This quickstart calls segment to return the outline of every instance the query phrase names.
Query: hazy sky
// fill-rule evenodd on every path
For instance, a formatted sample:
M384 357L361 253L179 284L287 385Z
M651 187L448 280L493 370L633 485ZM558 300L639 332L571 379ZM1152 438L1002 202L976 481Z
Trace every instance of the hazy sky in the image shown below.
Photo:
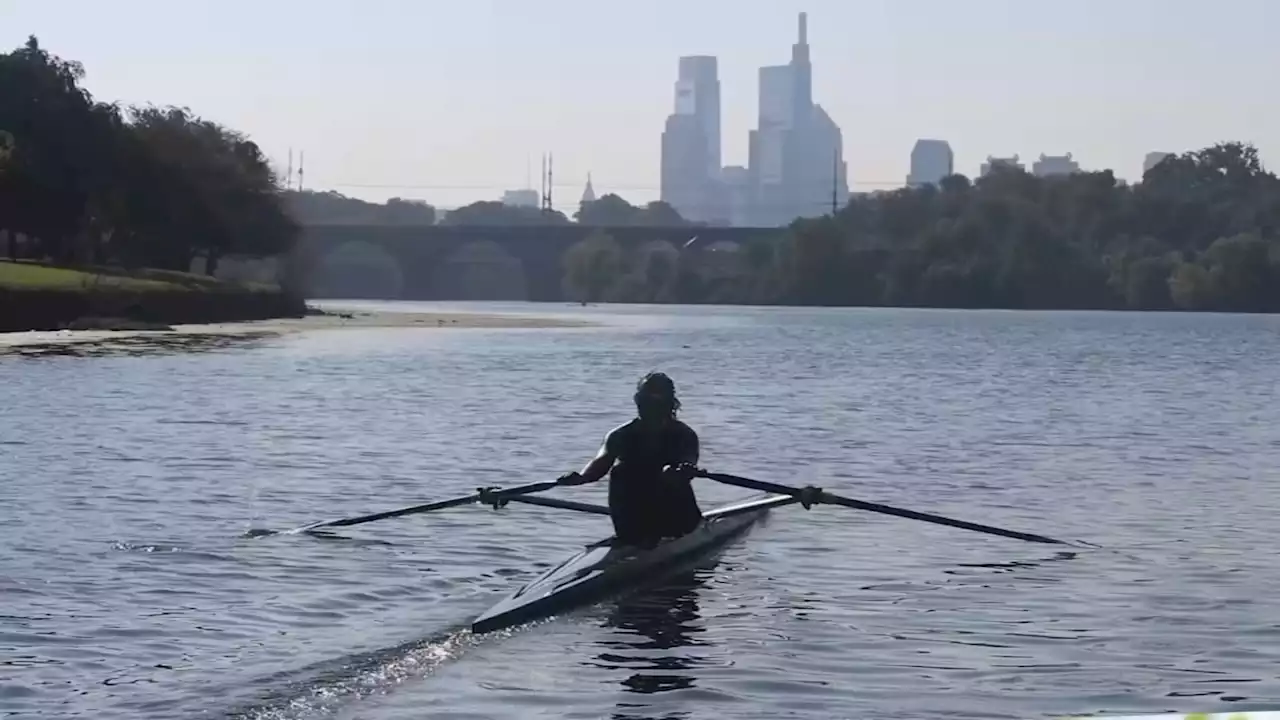
M1280 35L1280 0L645 0L351 0L0 0L0 46L12 48L34 33L48 50L86 65L88 87L98 99L185 105L212 119L249 133L283 168L290 147L306 152L306 185L373 199L397 195L423 198L446 207L499 196L504 189L537 184L541 152L555 153L557 208L575 206L589 170L599 192L617 192L636 203L658 196L660 132L671 107L678 55L709 54L720 57L725 164L746 164L747 132L755 123L758 67L787 62L799 11L809 12L815 97L842 127L852 186L856 191L902 185L914 139L935 136L951 142L960 172L973 175L986 155L1071 153L1087 168L1112 167L1122 177L1137 178L1148 150L1183 151L1234 138L1256 143L1265 158L1280 164Z

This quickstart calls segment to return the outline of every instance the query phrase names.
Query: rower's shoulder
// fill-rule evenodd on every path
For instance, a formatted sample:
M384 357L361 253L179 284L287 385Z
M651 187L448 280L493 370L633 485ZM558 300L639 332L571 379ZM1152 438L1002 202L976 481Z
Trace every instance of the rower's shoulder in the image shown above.
M622 438L633 432L637 421L633 419L614 428L606 434L606 442L611 442Z
M689 425L683 421L676 418L673 422L676 430L679 434L696 439L698 436L697 432Z
M622 433L631 432L638 423L638 419L632 419L613 428L609 433L610 435Z

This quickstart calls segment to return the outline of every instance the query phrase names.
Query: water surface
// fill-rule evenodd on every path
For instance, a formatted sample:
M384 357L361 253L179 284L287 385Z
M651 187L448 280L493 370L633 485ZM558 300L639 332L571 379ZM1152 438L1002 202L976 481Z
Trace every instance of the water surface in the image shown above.
M1280 494L1279 320L1271 317L723 308L612 308L484 304L475 310L594 317L601 327L561 329L353 329L108 352L5 354L0 369L0 716L112 718L631 718L1044 717L1087 712L1230 711L1280 706L1280 557L1273 551ZM246 537L246 532L407 505L494 485L546 480L583 464L609 428L628 419L633 380L655 367L674 375L709 468L783 482L815 483L856 497L1099 544L1104 550L1064 550L836 508L783 509L711 565L646 593L508 632L474 637L463 628L503 593L608 531L607 519L530 507L468 508L344 529L339 538ZM742 491L702 484L704 507L742 496ZM603 487L557 490L566 497L602 502Z

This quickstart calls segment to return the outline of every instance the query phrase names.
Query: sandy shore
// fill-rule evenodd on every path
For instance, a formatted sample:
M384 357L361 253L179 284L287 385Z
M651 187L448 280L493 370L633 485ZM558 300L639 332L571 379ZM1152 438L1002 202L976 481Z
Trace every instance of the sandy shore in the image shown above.
M236 339L250 339L313 331L383 328L434 329L568 328L593 326L587 322L532 316L510 316L474 313L419 312L415 313L329 310L324 313L305 317L231 323L176 325L166 330L71 330L36 332L0 333L0 356L8 354L35 355L45 349L56 354L58 346L74 345L85 350L92 345L103 351L160 346L185 346L220 345Z
M175 332L258 332L263 331L279 333L348 328L556 328L591 326L591 323L533 316L508 316L492 314L431 312L425 313L358 311L337 311L331 310L322 315L313 315L303 318L288 318L260 321L204 325L174 325Z

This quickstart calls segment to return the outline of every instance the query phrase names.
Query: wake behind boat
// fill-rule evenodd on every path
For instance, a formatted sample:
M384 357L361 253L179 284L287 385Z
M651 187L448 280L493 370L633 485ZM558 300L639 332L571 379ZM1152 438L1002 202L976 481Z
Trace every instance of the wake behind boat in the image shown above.
M471 629L476 633L491 632L564 612L661 579L684 564L710 556L744 534L772 508L796 502L790 495L775 495L729 505L706 512L698 528L684 536L668 539L649 549L616 544L616 536L589 545L581 552L529 582L499 602L474 621Z

